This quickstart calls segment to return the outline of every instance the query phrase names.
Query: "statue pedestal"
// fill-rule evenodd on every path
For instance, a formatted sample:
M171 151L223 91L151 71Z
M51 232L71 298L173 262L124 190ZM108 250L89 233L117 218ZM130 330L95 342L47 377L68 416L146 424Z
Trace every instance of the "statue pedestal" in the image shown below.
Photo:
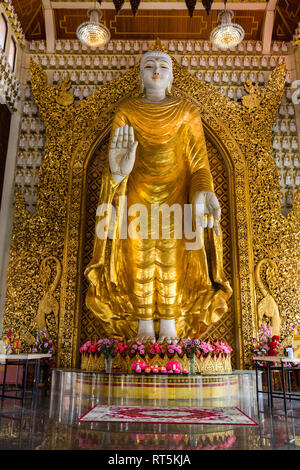
M174 406L183 407L237 407L255 420L257 415L256 375L255 370L236 370L229 374L211 375L207 374L183 377L155 376L148 377L129 374L108 374L96 372L88 372L77 369L53 369L51 384L50 419L66 424L72 424L88 410L98 405L170 407ZM261 390L261 370L258 374L258 385ZM262 395L259 402L262 407ZM175 432L180 433L181 429Z
M111 374L82 371L78 369L52 369L52 381L50 414L54 417L63 409L67 411L71 407L86 409L97 404L159 406L211 406L215 407L236 406L247 412L249 407L254 409L257 405L256 390L256 380L255 371L246 370L242 371L237 370L227 374L199 374L192 376L169 376L153 375L149 376L128 374Z
M214 399L221 400L227 400L229 395L231 403L235 403L238 398L238 378L236 374L190 375L186 376L180 375L165 376L159 375L117 374L89 373L85 373L84 385L79 378L78 384L82 393L88 396L99 396L112 400L124 401L133 400L139 402L167 402L169 406L171 402L190 404L198 404L206 400L210 400Z

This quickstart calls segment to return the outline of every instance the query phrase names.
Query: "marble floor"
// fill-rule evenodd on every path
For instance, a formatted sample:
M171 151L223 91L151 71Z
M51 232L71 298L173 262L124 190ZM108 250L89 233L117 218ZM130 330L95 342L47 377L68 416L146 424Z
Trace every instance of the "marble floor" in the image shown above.
M93 397L84 398L77 395L70 406L70 400L66 399L67 395L63 390L57 390L53 385L51 390L40 389L38 401L35 406L27 399L23 408L19 401L12 399L0 400L0 451L9 450L98 450L115 451L128 450L131 454L143 450L166 450L170 451L205 450L300 450L300 402L288 402L288 415L284 414L282 400L275 398L273 412L269 410L266 399L261 400L261 410L258 414L255 402L247 404L243 396L240 403L241 409L258 422L258 426L199 425L151 424L91 423L77 422L81 411L87 411L93 403ZM79 413L78 402L82 408Z

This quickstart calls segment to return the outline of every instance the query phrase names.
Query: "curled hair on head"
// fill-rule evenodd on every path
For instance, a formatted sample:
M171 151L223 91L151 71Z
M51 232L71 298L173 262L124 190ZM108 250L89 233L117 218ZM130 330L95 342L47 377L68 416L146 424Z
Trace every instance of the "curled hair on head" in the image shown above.
M153 51L149 51L144 54L143 55L140 62L140 68L141 70L146 60L150 57L164 58L169 64L172 71L172 60L170 56L165 52L158 50L151 50Z

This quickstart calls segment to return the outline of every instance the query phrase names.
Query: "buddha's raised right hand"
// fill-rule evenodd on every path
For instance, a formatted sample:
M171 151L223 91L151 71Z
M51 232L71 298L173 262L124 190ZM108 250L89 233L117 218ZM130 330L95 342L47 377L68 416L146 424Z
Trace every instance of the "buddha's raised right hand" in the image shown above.
M134 138L134 131L132 126L125 125L117 128L113 136L109 150L109 163L112 176L114 181L117 183L121 182L124 178L130 174L134 166L136 150L138 143Z

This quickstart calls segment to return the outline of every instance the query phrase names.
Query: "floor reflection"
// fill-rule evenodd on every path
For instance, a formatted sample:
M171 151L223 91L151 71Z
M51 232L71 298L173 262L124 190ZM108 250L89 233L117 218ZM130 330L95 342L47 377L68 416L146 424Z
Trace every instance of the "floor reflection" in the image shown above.
M259 421L259 426L189 425L138 423L99 423L77 422L76 420L80 415L91 403L87 401L83 402L72 400L67 395L63 401L64 412L55 418L50 416L50 407L51 399L41 391L36 408L32 406L28 399L23 409L16 400L6 400L2 402L0 409L0 450L7 450L21 449L28 450L106 450L110 451L123 450L137 451L144 450L213 450L300 449L300 427L299 423L300 405L295 403L293 409L291 402L288 416L283 415L283 402L275 399L275 407L272 414L264 402L264 412L252 417ZM52 408L54 398L58 406L62 405L57 398L52 396ZM70 406L71 402L77 406Z

